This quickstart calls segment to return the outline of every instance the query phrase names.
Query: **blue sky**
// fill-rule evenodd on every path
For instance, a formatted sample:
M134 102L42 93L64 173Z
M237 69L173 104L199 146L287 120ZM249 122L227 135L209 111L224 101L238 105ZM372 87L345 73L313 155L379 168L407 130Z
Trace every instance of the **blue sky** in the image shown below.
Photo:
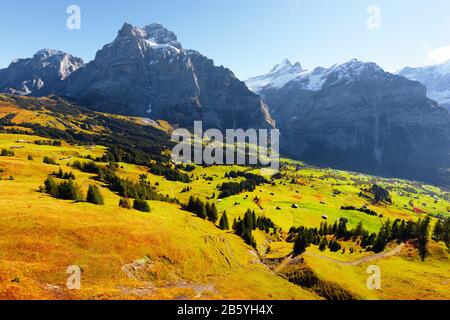
M50 48L63 50L90 61L104 44L111 42L124 22L140 25L158 22L175 32L185 48L196 49L211 58L219 65L223 65L233 70L241 79L267 72L271 67L285 58L299 62L306 68L326 66L356 58L366 61L373 61L389 71L394 71L406 65L418 66L436 63L450 58L450 0L309 0L137 0L133 1L105 0L44 0L38 1L22 0L18 1L2 1L0 8L0 38L2 42L0 53L0 68L6 67L14 58L28 57L41 48ZM81 7L81 30L70 30L66 29L67 7L73 4ZM367 27L368 14L366 9L371 5L377 5L381 11L381 30L372 30Z

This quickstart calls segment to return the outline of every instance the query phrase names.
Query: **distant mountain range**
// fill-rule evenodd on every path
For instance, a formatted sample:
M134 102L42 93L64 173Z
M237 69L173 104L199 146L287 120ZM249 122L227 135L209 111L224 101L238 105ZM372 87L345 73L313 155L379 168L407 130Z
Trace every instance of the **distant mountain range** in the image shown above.
M281 132L281 150L283 154L315 164L371 173L420 180L442 184L447 183L447 170L450 166L450 115L442 106L448 106L450 82L449 77L450 63L424 68L405 68L397 74L388 73L374 63L367 63L354 60L327 68L320 67L309 71L303 69L300 63L292 63L287 59L273 68L266 74L248 79L245 83L236 78L232 71L222 66L215 66L214 62L197 51L183 48L175 34L159 24L137 27L125 23L116 38L97 52L94 60L86 64L80 59L63 52L47 49L39 51L32 58L13 61L9 67L0 71L0 91L13 94L38 96L53 95L64 97L97 111L168 121L173 124L191 128L194 120L202 120L205 128L279 128Z
M311 71L305 71L294 67L286 60L266 75L250 79L246 83L262 96L271 108L271 114L282 133L281 148L288 156L315 164L391 176L404 177L425 181L442 182L449 164L450 138L450 117L448 111L426 96L426 87L419 82L409 80L404 77L386 72L374 63L365 63L354 59L346 63L328 68L317 68Z

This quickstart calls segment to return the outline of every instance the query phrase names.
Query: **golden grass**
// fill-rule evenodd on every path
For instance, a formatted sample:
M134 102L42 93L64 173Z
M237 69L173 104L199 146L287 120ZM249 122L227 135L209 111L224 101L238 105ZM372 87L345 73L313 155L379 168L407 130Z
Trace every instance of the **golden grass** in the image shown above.
M189 213L181 211L176 205L151 201L152 212L148 214L118 208L119 197L92 179L92 175L76 172L77 181L85 192L89 184L98 184L105 199L106 206L102 206L58 200L37 192L37 188L41 185L48 174L57 170L58 166L43 164L41 158L44 154L51 156L63 165L63 170L70 170L65 165L69 160L58 160L63 156L85 153L85 148L68 146L58 147L40 146L25 142L25 148L16 151L16 157L0 157L0 165L6 176L13 175L14 181L0 180L0 295L0 299L174 299L182 298L257 299L315 299L314 295L271 273L238 237L230 233L223 232L210 223L194 217ZM81 290L66 290L66 268L70 265L79 265L83 271ZM136 271L136 279L131 278L122 270L123 266L144 258L146 271L142 276ZM15 144L16 140L22 139L30 141L36 138L30 136L0 135L0 148ZM26 160L28 153L35 157L34 161Z

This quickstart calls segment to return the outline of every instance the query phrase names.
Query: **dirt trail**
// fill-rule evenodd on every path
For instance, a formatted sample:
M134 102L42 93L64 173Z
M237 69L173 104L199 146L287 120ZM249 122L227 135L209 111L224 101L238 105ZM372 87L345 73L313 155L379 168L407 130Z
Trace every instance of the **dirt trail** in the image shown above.
M317 253L306 252L305 255L322 259L335 263L346 266L355 266L367 263L372 261L386 258L397 255L397 254L401 252L405 245L406 244L402 243L392 250L390 251L379 253L374 255L361 258L354 261L342 261L338 260L328 257L316 254Z

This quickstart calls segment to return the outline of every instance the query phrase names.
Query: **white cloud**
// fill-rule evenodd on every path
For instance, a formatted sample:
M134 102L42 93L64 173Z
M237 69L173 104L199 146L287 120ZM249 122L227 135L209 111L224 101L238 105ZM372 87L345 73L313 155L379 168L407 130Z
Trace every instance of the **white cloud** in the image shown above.
M428 52L428 58L434 62L437 63L443 63L449 60L450 60L450 46L439 47L441 48L430 49Z

